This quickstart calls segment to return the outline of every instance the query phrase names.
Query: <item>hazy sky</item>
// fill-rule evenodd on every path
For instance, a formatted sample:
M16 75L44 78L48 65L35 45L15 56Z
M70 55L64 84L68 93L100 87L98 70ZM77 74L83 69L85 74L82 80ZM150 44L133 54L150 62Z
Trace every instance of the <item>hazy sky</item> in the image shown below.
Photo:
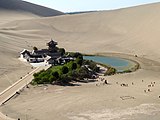
M139 5L145 4L149 3L160 2L160 0L23 0L26 1L34 3L48 7L64 12L68 12L83 11L100 10L106 10L122 8L127 7Z

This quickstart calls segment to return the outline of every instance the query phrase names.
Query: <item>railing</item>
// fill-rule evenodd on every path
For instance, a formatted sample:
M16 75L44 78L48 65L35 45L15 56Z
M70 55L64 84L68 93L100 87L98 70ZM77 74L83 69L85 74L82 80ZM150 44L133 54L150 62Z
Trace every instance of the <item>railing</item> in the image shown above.
M0 93L0 105L2 105L12 97L16 94L16 92L20 91L22 89L32 81L33 77L33 75L34 73L39 71L45 69L45 70L49 68L51 66L46 66L42 67L39 67L35 69L31 72L29 73L21 79L16 82L12 85L10 86ZM11 118L10 118L5 115L1 113L0 114L0 120L15 120Z

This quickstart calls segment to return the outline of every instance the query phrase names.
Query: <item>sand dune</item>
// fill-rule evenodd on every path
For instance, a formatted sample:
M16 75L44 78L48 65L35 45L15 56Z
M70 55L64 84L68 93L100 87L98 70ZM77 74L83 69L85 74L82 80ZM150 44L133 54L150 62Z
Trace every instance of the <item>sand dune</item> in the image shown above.
M53 114L52 110L55 110L54 116L65 119L66 115L61 117L56 111L59 110L64 113L68 113L69 108L71 113L76 109L77 115L75 112L77 119L86 118L86 117L90 118L90 113L86 116L77 113L93 109L101 108L105 105L111 108L114 102L116 107L120 103L119 107L133 107L133 112L136 106L144 103L158 103L159 86L153 87L153 92L145 94L144 90L148 84L153 81L159 82L159 73L160 51L159 47L160 43L160 28L160 14L156 11L160 11L160 3L152 4L118 10L97 12L73 15L67 15L52 17L41 17L35 13L26 10L22 11L16 10L13 11L4 9L0 11L2 15L0 22L0 55L3 57L0 57L1 64L0 65L0 92L4 89L30 70L31 72L31 66L25 63L20 62L18 59L19 52L24 48L31 49L35 46L39 48L44 48L47 42L53 37L58 42L60 47L64 47L69 51L79 51L85 53L109 53L107 52L115 53L119 53L133 55L137 54L139 58L131 57L131 59L135 59L142 63L142 69L134 73L114 76L107 78L114 84L108 88L107 87L97 88L93 85L89 85L83 86L84 90L80 88L74 88L80 96L76 96L76 101L75 103L74 94L70 87L63 95L50 94L41 100L44 100L45 104L49 106L47 99L54 100L53 105L58 105L63 102L62 106L52 107L56 109L50 109L50 114L53 118ZM42 96L40 93L35 96L34 93L29 96L23 96L12 102L7 107L10 109L1 108L5 112L17 110L24 116L24 107L31 104L33 111L29 112L32 118L37 116L41 117L45 117L46 114L49 120L50 116L46 113L39 115L39 112L46 110L47 108L43 107L39 109L41 101L37 102L35 106L32 106L36 101L40 100L38 96ZM127 88L128 93L125 93L126 89L116 85L115 82L119 79L131 85L131 81L136 81L137 86ZM134 102L130 101L126 102L122 102L119 95L129 95L131 94L137 98ZM116 87L118 90L114 97L111 92L108 92L108 96L105 96L107 93L102 91L116 91ZM17 117L18 112L10 112L10 116ZM23 102L30 97L31 101L29 102ZM64 96L66 97L68 101L63 101ZM142 84L141 81L143 79L147 81ZM93 96L93 89L97 90ZM17 102L21 102L21 105L17 106ZM33 94L36 98L31 98ZM94 95L98 97L96 101ZM78 103L76 103L79 100L83 100ZM143 58L151 59L150 61ZM68 97L70 94L73 98ZM15 1L20 3L23 1ZM129 56L125 56L126 58L130 58ZM38 87L36 92L40 90ZM43 90L39 91L43 94ZM91 115L95 111L91 111ZM74 119L74 115L70 117ZM24 3L27 4L32 6L32 4ZM92 95L88 98L87 98L88 95ZM86 88L88 92L84 91ZM97 93L102 92L101 95ZM109 102L105 103L107 99ZM30 94L27 91L26 94ZM95 102L95 106L92 106ZM35 109L38 112L34 112ZM0 0L4 2L5 0Z
M4 33L10 37L18 37L19 40L24 39L22 36L25 35L32 36L35 38L27 40L29 41L33 40L38 42L40 39L44 41L43 44L44 44L46 39L53 37L59 42L59 44L65 47L69 50L74 50L78 51L85 52L82 46L87 47L88 52L96 53L99 52L116 52L133 54L137 54L140 56L144 56L148 58L159 60L160 53L159 46L159 41L160 33L159 35L160 29L159 31L160 21L159 23L160 14L156 12L160 10L160 3L136 7L111 11L98 12L85 14L73 15L68 15L57 17L41 18L29 20L25 20L15 21L0 27L0 33ZM9 29L14 27L14 31L12 30L4 30ZM74 46L70 47L73 43L74 41ZM98 47L100 49L94 49ZM16 34L11 34L14 32ZM42 35L39 33L44 33ZM37 36L37 39L34 37Z
M47 17L48 16L64 15L65 14L59 11L48 8L38 5L27 2L20 0L1 0L0 3L0 9L6 9L12 11L23 11L35 14L36 15Z

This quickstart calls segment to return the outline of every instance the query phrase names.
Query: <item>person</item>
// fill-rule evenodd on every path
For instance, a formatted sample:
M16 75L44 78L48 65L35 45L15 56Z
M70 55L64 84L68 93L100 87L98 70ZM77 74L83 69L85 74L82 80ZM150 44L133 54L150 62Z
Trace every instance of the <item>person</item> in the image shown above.
M104 83L107 84L108 84L107 80L106 79Z

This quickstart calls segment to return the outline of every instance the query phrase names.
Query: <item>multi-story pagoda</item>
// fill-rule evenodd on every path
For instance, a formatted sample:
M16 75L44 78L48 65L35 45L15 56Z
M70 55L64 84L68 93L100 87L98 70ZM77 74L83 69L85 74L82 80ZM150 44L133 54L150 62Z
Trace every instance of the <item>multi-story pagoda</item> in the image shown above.
M51 40L48 44L47 42L48 50L51 52L57 52L57 47L55 46L59 44L51 39Z

